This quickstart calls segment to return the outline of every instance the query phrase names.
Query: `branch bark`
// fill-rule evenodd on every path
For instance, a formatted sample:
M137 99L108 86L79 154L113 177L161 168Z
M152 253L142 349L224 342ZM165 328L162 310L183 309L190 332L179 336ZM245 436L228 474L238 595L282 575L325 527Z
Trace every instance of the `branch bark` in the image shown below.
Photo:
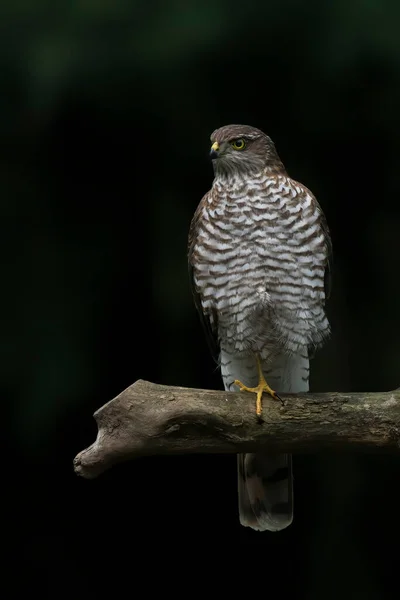
M400 451L400 391L369 393L353 393L289 394L283 396L283 404L264 395L262 421L256 418L254 394L229 392L166 386L138 380L94 414L98 429L97 439L91 446L78 454L74 460L74 472L86 478L94 478L116 463L142 456L160 454L253 452L262 448L273 451L300 452L320 451L324 449L356 450L381 449Z

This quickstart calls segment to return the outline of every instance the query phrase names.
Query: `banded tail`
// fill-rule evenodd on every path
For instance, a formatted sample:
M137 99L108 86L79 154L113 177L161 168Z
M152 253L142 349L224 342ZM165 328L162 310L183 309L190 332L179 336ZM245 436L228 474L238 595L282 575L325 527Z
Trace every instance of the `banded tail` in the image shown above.
M239 513L240 523L259 531L279 531L290 525L293 519L293 491L292 456L288 454L257 453L253 454L238 454L238 481ZM267 383L278 393L289 393L306 392L309 388L309 358L305 355L294 355L290 356L282 354L275 358L273 362L268 362L262 366ZM250 386L256 386L258 377L256 362L254 357L241 357L229 356L221 351L221 370L225 388L232 391L237 389L233 383L233 379L238 379Z

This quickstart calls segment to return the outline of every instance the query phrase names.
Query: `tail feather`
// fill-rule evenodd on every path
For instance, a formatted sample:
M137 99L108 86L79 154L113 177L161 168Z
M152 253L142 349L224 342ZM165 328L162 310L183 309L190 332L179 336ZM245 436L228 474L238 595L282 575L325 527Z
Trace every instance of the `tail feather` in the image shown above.
M260 531L278 531L291 524L293 517L292 461L291 454L276 455L257 453L255 454L238 454L238 480L239 502L239 516L241 524Z
M246 454L237 454L238 485L239 517L241 525L251 527L254 529L258 529L258 522L252 507L252 502L249 497L248 488L246 484L246 479L245 474L246 470L245 463Z
M293 519L293 491L292 456L288 454L277 455L269 453L238 454L238 478L239 512L240 523L259 531L278 531L290 525ZM301 392L308 391L309 360L307 356L294 356L280 355L272 361L265 361L264 374L269 385L279 393ZM249 386L254 386L257 382L257 371L254 357L234 357L221 355L221 370L226 389L236 389L232 383L235 378L240 379Z

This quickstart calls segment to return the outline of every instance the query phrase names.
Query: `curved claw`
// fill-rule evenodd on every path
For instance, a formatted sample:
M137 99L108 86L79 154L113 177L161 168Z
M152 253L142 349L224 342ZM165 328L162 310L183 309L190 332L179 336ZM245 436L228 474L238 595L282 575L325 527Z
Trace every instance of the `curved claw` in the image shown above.
M234 384L238 386L241 391L245 391L257 394L256 405L256 413L259 418L262 413L262 396L263 392L268 393L273 399L278 400L283 404L283 401L277 393L268 385L263 376L260 379L258 386L254 387L248 387L238 380L234 380Z

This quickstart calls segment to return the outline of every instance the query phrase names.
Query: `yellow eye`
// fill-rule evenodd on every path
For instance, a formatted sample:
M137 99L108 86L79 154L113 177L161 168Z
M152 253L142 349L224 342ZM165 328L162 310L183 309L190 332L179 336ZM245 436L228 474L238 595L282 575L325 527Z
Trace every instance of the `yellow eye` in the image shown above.
M246 144L244 140L242 139L237 139L231 142L232 147L236 150L242 150L245 148Z

